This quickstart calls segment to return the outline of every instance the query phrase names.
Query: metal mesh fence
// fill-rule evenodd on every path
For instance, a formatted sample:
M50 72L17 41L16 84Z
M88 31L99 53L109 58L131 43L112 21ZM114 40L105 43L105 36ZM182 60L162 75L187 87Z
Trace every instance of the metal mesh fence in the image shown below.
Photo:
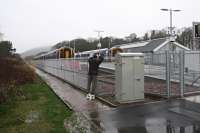
M185 86L184 87L184 94L190 94L198 92L200 92L200 51L192 51L188 52L185 52L184 57L185 62L184 79Z
M86 91L89 91L87 90L88 76L88 63L86 59L49 59L47 60L39 60L34 62L35 65L39 68L45 71L62 79ZM114 96L115 84L115 80L114 82L115 76L114 74L115 73L102 70L100 70L99 74L97 77L97 87L95 90L95 91L97 95L106 96ZM108 62L106 59L106 63L109 64Z
M146 54L145 57L145 92L148 93L150 92L156 94L169 97L177 96L181 96L195 93L200 92L200 52L198 51L185 51L187 52L182 51L172 52L167 51L162 53Z
M185 95L200 92L200 51L172 52L167 51L162 53L153 53L145 54L144 59L144 72L145 70L144 86L145 94L151 94L158 95L164 97L182 96ZM87 75L88 71L88 66L87 59L49 59L47 60L40 60L34 61L35 65L41 69L60 78L77 86L82 89L87 91L87 87L88 77ZM99 95L111 98L114 98L115 94L115 67L114 58L107 59L105 58L104 62L100 66L99 74L97 78L97 84L96 93Z
M146 94L152 94L162 96L166 96L167 94L166 77L166 54L164 53L159 53L155 54L149 53L150 54L145 54L144 60L145 64L145 72L144 85L144 89Z
M180 80L180 68L181 64L179 63L181 63L180 56L181 56L179 52L169 52L168 58L169 62L169 68L167 68L169 72L168 71L169 75L170 78L169 79L170 81L168 82L169 84L168 96L179 96L181 95ZM167 65L166 67L168 67Z

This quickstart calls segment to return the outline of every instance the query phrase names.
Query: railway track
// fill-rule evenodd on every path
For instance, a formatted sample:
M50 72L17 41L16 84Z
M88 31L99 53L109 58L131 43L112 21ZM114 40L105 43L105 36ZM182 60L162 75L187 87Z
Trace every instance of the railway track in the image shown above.
M106 83L115 84L115 72L111 70L109 70L105 68L100 68L99 70L98 81L105 82Z

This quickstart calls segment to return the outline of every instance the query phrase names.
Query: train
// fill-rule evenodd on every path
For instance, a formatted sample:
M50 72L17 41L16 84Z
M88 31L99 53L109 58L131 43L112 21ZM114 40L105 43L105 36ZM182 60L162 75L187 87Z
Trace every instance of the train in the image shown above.
M57 49L56 49L43 54L39 55L34 58L35 60L46 59L53 59L68 58L73 58L74 56L74 49L69 47L62 47Z
M116 57L114 56L118 53L124 52L123 51L121 48L117 47L113 47L109 49L107 48L100 49L94 50L86 51L75 53L75 57L78 58L86 58L90 57L94 54L96 53L100 53L102 55L106 57Z
M34 59L36 60L45 59L55 59L70 58L83 59L87 59L93 55L93 54L98 53L99 53L105 57L110 58L116 57L114 56L118 53L120 53L124 51L121 48L117 47L113 47L109 49L107 48L100 49L87 51L79 52L75 53L73 48L67 47L62 47L57 49L56 49L46 53L40 55L35 57Z

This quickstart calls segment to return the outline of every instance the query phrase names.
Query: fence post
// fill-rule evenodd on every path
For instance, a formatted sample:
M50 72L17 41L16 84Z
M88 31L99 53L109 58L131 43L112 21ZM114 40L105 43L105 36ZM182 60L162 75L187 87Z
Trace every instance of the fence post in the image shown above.
M171 94L171 81L170 83L171 75L171 66L170 68L171 64L170 61L171 63L171 57L169 51L166 51L166 78L167 92L167 97L170 98Z
M75 83L75 57L73 57L73 83Z
M179 73L180 77L180 93L181 97L184 97L184 71L185 65L184 58L185 60L184 56L185 58L185 52L184 51L180 51L179 56L180 61L179 62L179 69L180 75Z

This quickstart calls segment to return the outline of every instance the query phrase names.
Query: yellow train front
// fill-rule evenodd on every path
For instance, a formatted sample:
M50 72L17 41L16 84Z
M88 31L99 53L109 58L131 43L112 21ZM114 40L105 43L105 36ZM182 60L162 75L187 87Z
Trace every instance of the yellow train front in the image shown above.
M41 55L35 58L38 59L55 59L66 58L70 58L74 57L74 53L73 48L65 47L61 47L61 48L53 50L47 53Z
M66 47L62 47L58 49L59 57L60 58L73 58L74 56L74 50L72 48Z
M121 48L117 47L112 47L109 51L109 55L112 57L116 57L114 56L118 53L122 53L123 51Z

